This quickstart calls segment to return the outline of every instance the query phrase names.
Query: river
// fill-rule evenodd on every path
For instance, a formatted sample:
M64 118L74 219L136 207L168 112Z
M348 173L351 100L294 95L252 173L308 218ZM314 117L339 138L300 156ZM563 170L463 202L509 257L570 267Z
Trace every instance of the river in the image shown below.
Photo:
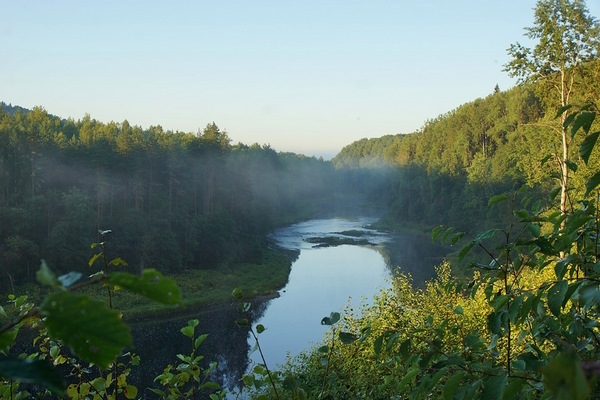
M390 285L390 278L398 266L413 276L415 285L421 285L423 281L433 276L434 265L439 264L445 251L428 240L410 235L392 235L367 228L375 219L369 218L343 219L339 217L302 222L276 231L270 236L275 245L298 253L297 259L293 262L288 282L276 298L251 302L252 325L263 324L267 329L258 336L268 365L272 368L285 362L287 356L293 356L319 343L328 327L320 325L321 319L334 311L343 312L346 307L356 309L370 300L374 294ZM175 354L189 354L191 344L178 332L190 318L200 319L198 331L210 335L199 350L209 360L219 362L215 378L225 387L234 391L239 390L239 379L253 364L262 362L258 352L250 351L256 344L248 330L238 327L234 321L241 316L235 305L225 305L214 310L206 310L192 316L134 326L132 331L137 352L141 355L143 368L134 368L132 378L139 387L152 386L152 379L169 363L176 363Z

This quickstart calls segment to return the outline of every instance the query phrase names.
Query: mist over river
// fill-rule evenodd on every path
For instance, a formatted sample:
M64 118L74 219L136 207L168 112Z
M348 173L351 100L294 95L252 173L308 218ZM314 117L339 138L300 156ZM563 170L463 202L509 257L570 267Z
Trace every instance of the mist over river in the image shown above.
M434 266L440 263L445 252L443 248L434 245L426 238L384 233L368 228L377 219L369 218L331 218L306 221L278 230L271 235L274 244L298 255L292 266L288 282L276 298L253 300L251 309L252 325L263 324L266 330L258 336L268 365L273 368L285 362L286 357L295 355L319 343L328 327L320 324L321 319L334 311L343 312L347 307L358 311L361 304L368 303L374 294L390 285L390 279L397 267L413 276L415 286L434 275ZM234 303L199 311L195 314L166 321L150 321L145 324L136 324L132 328L136 353L142 357L142 366L133 369L132 378L139 387L158 387L151 381L170 363L177 363L176 354L189 354L192 345L179 331L192 318L200 319L197 334L208 333L208 337L199 350L207 361L218 361L218 367L214 379L230 390L239 390L239 378L255 363L262 363L259 352L250 350L256 345L248 330L237 326L234 321L242 316Z

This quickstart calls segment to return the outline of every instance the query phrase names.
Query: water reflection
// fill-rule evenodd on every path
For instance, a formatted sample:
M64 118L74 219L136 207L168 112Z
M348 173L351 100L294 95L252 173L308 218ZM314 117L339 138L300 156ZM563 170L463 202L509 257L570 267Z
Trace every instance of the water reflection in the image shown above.
M288 354L294 355L320 342L327 327L320 325L320 319L334 311L341 311L347 305L357 308L359 304L366 302L380 289L390 284L389 278L398 266L412 275L414 284L419 285L434 275L433 266L441 262L445 249L434 245L427 239L415 237L409 234L388 235L368 228L375 218L340 219L335 218L303 222L277 231L271 236L277 245L300 254L293 264L288 284L275 299L254 301L251 308L252 326L261 323L268 329L259 336L265 356L270 367L283 363ZM133 325L135 350L142 358L143 367L133 368L131 381L139 387L158 387L152 380L170 363L177 364L176 354L190 354L191 342L179 332L189 319L196 318L201 321L196 333L208 333L208 337L199 350L205 357L205 368L212 361L218 361L218 370L214 377L224 387L237 392L240 386L240 378L252 364L261 361L257 352L249 353L255 341L250 338L248 330L235 326L235 320L241 316L235 303L164 321L151 320ZM357 235L367 239L374 246L343 245L335 247L316 248L307 239L317 237L352 237ZM144 397L153 398L147 390Z
M270 367L284 363L287 355L295 355L315 344L319 343L328 327L319 325L322 317L327 316L333 311L343 311L345 306L357 307L383 288L389 285L389 272L381 256L373 249L362 247L345 245L336 247L304 250L293 265L288 284L281 292L281 296L270 302L264 316L256 322L262 324L268 329L259 337L263 352ZM252 361L261 363L259 354L253 353L251 357ZM250 343L254 344L254 338L249 338Z
M210 308L197 313L160 321L152 320L132 324L132 334L134 338L134 347L133 351L141 356L141 366L133 369L129 380L140 388L159 388L159 384L153 382L154 378L161 373L169 363L176 365L179 361L176 354L189 355L192 349L191 341L180 333L180 329L187 325L187 321L191 319L199 319L199 326L195 329L198 335L206 333L209 335L197 352L205 357L201 364L202 368L207 368L211 361L218 361L217 370L212 379L231 391L238 391L240 387L240 378L248 367L248 353L250 349L247 342L248 329L241 328L235 324L235 320L241 317L236 304L232 304ZM251 316L252 322L261 317L265 310L267 302L263 300L252 301ZM145 390L142 394L145 398L155 398L149 391Z
M420 236L416 236L409 233L398 233L391 235L384 246L378 248L386 263L392 272L399 271L406 274L410 274L412 278L413 286L418 287L422 287L426 281L432 279L435 275L435 267L441 263L448 252L447 248L432 242L428 237Z

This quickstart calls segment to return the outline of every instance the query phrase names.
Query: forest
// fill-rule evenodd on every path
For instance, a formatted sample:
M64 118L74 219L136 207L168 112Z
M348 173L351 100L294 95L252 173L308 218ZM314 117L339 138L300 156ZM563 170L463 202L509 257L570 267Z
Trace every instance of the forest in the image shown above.
M59 273L86 269L91 254L90 244L98 240L98 231L111 230L111 250L140 270L153 266L167 272L195 269L212 269L260 259L267 233L275 227L332 209L339 204L339 194L343 193L346 179L326 161L289 153L279 153L267 145L232 145L228 135L212 122L196 134L166 131L159 126L146 129L123 122L102 123L87 116L80 120L63 119L49 114L41 107L25 110L1 104L0 120L0 213L3 224L0 234L2 290L6 292L13 285L33 280L41 257Z
M410 276L400 274L362 313L331 314L320 322L331 327L323 345L292 360L279 372L261 364L242 378L251 398L309 398L578 399L599 398L600 359L600 263L598 197L600 183L597 116L600 87L600 26L580 0L539 0L535 8L535 25L525 30L537 46L510 45L506 72L519 79L519 85L502 91L497 85L487 97L477 99L426 122L417 132L363 139L347 145L331 161L276 151L268 145L233 143L214 121L195 133L165 131L160 125L145 129L122 122L62 119L38 107L31 110L1 103L0 121L0 293L10 293L0 329L0 352L12 345L22 326L42 327L37 349L22 362L10 357L0 358L0 397L25 398L16 382L35 382L52 393L75 398L137 398L138 391L126 382L128 370L138 361L116 362L116 358L128 342L125 323L109 309L73 293L79 284L64 283L71 272L87 274L92 261L104 256L105 269L90 279L113 290L117 287L167 305L182 302L167 275L198 270L235 272L236 266L262 260L269 247L265 236L276 227L340 210L351 203L386 210L379 225L388 229L415 228L432 231L433 239L453 246L456 251L437 269L438 277L423 288L412 288ZM203 340L193 320L180 331L192 340L192 354L179 357L182 363L156 378L166 389L152 392L164 398L226 397L224 391L210 379L214 364L205 365L197 352ZM68 312L81 309L115 326L114 342L98 338L108 332L90 332L86 341L72 335ZM17 291L35 280L56 290L36 307ZM72 379L86 374L83 360L94 363L107 373L88 381ZM47 363L71 367L69 386ZM263 326L252 327L249 317L236 322L250 330L258 344ZM249 309L240 288L231 288L244 313ZM123 258L132 267L126 272L108 273ZM116 259L106 262L105 242Z

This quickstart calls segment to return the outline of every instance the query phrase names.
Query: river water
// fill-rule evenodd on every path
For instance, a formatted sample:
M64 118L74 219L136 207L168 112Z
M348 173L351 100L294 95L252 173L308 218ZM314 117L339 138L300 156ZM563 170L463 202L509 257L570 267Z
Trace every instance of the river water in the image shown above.
M368 218L350 219L330 219L306 221L277 231L272 235L278 245L289 250L300 250L299 258L293 263L288 283L280 292L280 297L270 301L263 316L256 322L268 328L258 337L268 365L274 366L282 364L288 355L293 356L319 343L328 327L320 324L321 319L333 312L342 312L345 307L356 307L390 284L390 272L377 249L390 239L387 235L365 228L376 221ZM368 241L371 245L362 246L347 244L337 246L321 247L312 242L331 237L350 241L359 239ZM259 352L251 353L251 362L262 362ZM249 344L253 346L255 341L253 337L249 337Z
M362 304L368 303L374 294L390 285L390 278L398 267L413 276L415 286L434 275L434 266L440 263L445 250L432 244L429 240L408 235L391 235L367 228L375 219L369 218L344 219L331 218L303 222L279 230L270 235L275 245L298 253L297 259L293 262L288 282L275 299L254 301L251 308L252 327L262 323L267 329L258 337L269 368L283 364L288 356L293 356L319 343L328 327L320 324L321 319L334 311L343 312L346 307L357 309ZM139 387L154 386L152 380L169 363L177 363L176 354L188 354L191 348L189 341L178 332L192 317L201 320L197 331L210 334L200 350L207 360L218 362L218 369L214 378L227 388L234 391L239 390L239 378L256 363L262 363L259 353L251 350L256 344L248 330L237 326L234 321L241 316L235 305L224 305L218 309L201 311L191 316L134 326L132 330L137 353L142 357L143 372L134 369L132 378ZM338 245L330 246L332 240Z

